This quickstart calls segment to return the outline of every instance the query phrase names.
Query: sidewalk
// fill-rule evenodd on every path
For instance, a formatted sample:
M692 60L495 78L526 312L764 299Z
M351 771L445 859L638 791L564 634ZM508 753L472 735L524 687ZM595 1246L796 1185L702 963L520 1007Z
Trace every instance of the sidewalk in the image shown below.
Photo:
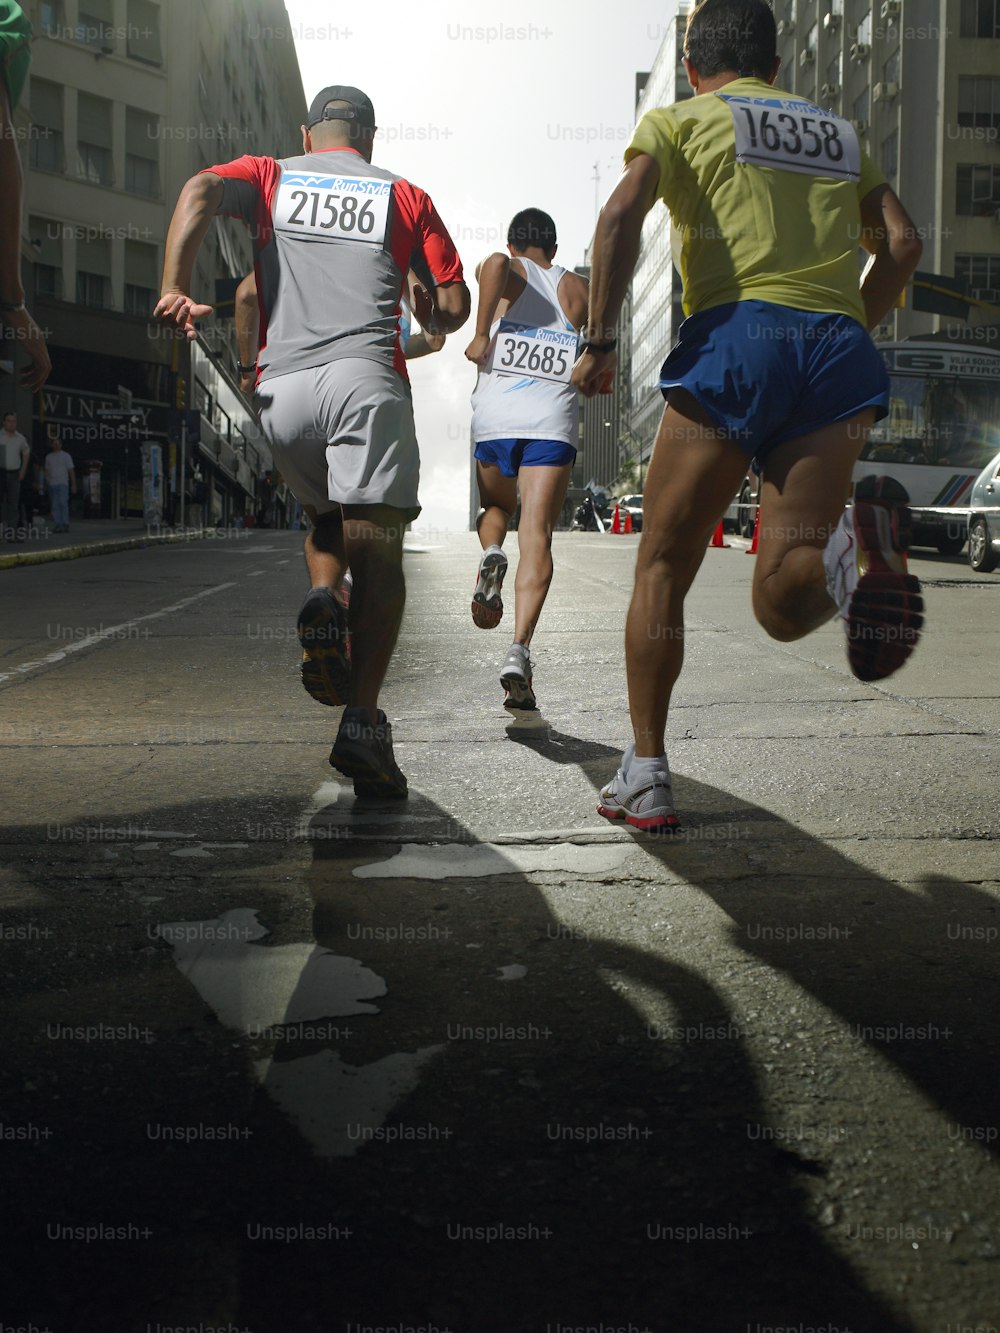
M186 527L173 529L165 525L149 528L140 518L125 520L74 520L68 533L57 533L47 521L38 518L19 543L9 540L10 529L4 529L1 535L9 539L0 541L0 570L55 561L117 552L140 547L190 540L199 540L209 535L216 536L217 529L213 527Z

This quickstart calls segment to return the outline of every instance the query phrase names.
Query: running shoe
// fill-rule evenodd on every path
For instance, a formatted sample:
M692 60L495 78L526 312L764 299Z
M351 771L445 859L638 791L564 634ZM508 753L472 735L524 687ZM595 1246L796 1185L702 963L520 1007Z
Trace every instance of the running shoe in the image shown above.
M346 609L330 587L311 588L298 615L297 632L303 651L301 677L304 688L317 701L330 706L346 704L350 696L351 677Z
M503 616L501 589L508 564L507 557L499 546L491 545L484 553L481 559L471 606L472 617L476 626L483 629L496 628Z
M612 780L600 791L600 803L597 808L599 814L612 821L624 819L626 823L646 832L672 832L680 829L680 821L674 809L669 768L666 756L662 756L662 766L651 772L636 773L630 781L627 775L634 758L634 745L630 745L624 753L621 766Z
M365 708L345 707L329 762L337 771L354 780L354 789L356 797L369 797L403 799L408 795L407 781L394 760L391 727L384 712L378 711L377 720L373 725Z
M907 572L907 551L912 527L906 489L894 478L867 476L856 484L852 503L841 518L823 553L828 593L836 603L847 634L848 659L852 672L863 681L878 681L894 673L907 661L917 642L923 622L923 603L918 579Z
M537 710L537 703L532 687L532 666L527 648L515 642L511 648L505 660L500 677L500 681L505 693L504 707L510 710Z

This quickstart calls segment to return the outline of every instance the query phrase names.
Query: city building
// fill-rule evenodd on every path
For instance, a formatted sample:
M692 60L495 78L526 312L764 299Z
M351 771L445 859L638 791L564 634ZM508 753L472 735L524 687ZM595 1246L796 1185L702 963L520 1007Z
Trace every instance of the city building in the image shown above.
M656 204L643 225L640 254L632 282L631 360L629 424L630 456L639 458L640 473L648 462L663 409L663 398L658 386L660 368L682 322L681 281L672 259L670 219L662 204ZM682 62L687 10L681 9L668 25L650 73L636 75L636 120L655 107L665 106L693 95Z
M176 519L180 423L184 425L189 497L207 521L225 523L258 512L275 517L275 490L270 455L236 382L231 298L233 283L253 266L250 239L241 223L216 220L197 260L193 294L214 305L229 296L231 306L205 321L196 344L175 338L148 320L159 294L166 229L183 182L202 168L250 152L280 155L299 152L306 105L289 20L279 0L65 0L26 0L34 31L31 72L16 124L25 147L24 280L29 306L46 332L53 368L49 382L35 401L8 378L0 382L2 402L15 405L23 423L33 419L33 445L42 454L47 426L57 427L77 465L87 515L148 517L150 493L157 490L165 519Z
M581 400L581 414L579 452L571 475L570 498L580 502L577 493L591 485L610 491L631 451L629 415L630 400L631 344L631 288L624 299L616 330L618 341L618 360L612 392ZM576 272L589 279L590 273L591 247L587 248L584 264L576 267Z

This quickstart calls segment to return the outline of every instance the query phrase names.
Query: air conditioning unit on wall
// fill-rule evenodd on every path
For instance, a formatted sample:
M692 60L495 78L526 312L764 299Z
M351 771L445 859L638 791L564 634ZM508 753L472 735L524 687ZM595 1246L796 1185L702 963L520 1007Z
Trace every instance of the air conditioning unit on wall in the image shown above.
M893 82L879 82L874 85L873 94L874 100L878 102L890 102L896 97L899 91L899 85Z
M851 45L850 52L850 58L855 61L860 61L865 59L869 56L870 49L869 45L860 42L856 42Z
M840 25L841 19L841 15L833 12L825 14L823 21L824 30L828 33L832 33L836 32Z
M777 25L777 35L779 39L793 34L795 30L794 20L781 20Z
M821 96L825 99L834 99L839 95L840 89L837 84L826 83L821 86Z
M815 62L815 52L809 49L805 49L800 53L799 60L800 67L804 68L807 67Z
M901 0L883 0L880 11L881 19L885 21L891 22L900 16L901 10Z
M865 134L868 128L867 121L860 119L853 119L850 123L858 135L860 136Z

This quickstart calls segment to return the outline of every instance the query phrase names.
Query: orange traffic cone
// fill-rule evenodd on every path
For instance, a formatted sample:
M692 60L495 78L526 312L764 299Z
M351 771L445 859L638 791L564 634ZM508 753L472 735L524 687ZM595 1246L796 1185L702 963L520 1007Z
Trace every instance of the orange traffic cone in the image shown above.
M710 543L710 548L729 548L730 544L724 541L724 529L722 520L720 520Z
M626 511L623 533L626 535L632 534L633 530L633 523L630 511Z
M616 502L614 511L613 518L610 530L612 534L620 534L622 530L619 506Z
M758 550L758 539L760 523L760 507L758 506L752 538L751 544L745 553L750 554L756 554Z

